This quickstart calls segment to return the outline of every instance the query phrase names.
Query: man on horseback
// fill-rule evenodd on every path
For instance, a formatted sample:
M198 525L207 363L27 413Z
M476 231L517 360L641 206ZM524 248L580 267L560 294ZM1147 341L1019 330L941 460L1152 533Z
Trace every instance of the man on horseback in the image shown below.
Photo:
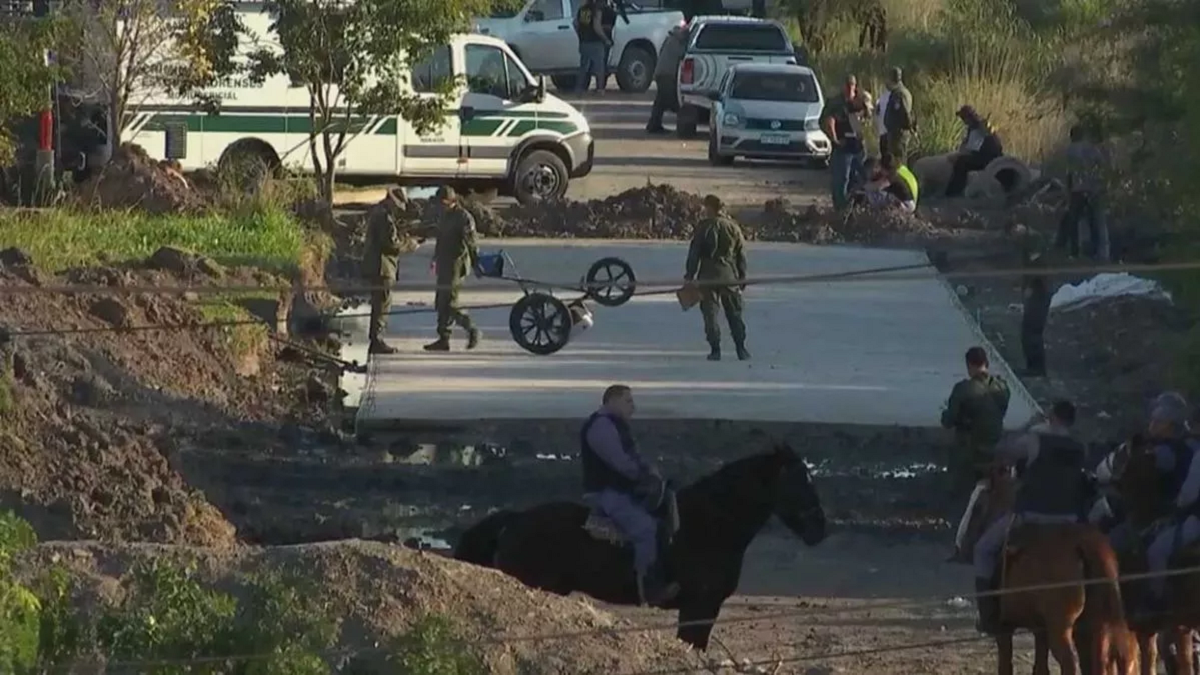
M1083 514L1087 494L1085 469L1086 447L1070 435L1076 416L1075 407L1068 400L1055 403L1047 420L997 447L997 462L1018 467L1021 476L1012 513L993 522L976 543L973 560L975 568L977 594L994 591L998 588L1002 551L1007 534L1023 523L1054 524L1079 522ZM995 595L977 598L979 613L978 631L993 634L999 631L999 597Z
M1200 540L1200 461L1195 461L1200 448L1200 442L1188 434L1189 407L1182 396L1175 394L1160 396L1152 413L1148 432L1154 444L1155 463L1163 479L1164 496L1174 509L1167 516L1167 526L1161 529L1150 544L1146 554L1148 570L1152 575L1161 575L1167 571L1170 558L1175 552ZM1149 589L1145 611L1154 615L1162 610L1167 582L1166 576L1150 576Z
M581 429L581 458L585 499L588 505L608 517L632 543L639 590L643 604L661 606L673 599L679 592L679 584L667 583L658 555L658 523L652 513L664 499L665 483L656 471L644 461L637 449L630 424L635 407L630 386L615 384L604 391L601 408L590 416Z
M1011 394L1007 384L1001 377L990 375L987 352L981 347L973 346L965 354L968 377L955 385L941 417L942 427L955 430L955 453L948 462L952 480L957 488L973 484L973 490L956 535L955 552L951 560L960 560L965 546L965 538L973 511L983 491L987 488L993 450L1001 436Z

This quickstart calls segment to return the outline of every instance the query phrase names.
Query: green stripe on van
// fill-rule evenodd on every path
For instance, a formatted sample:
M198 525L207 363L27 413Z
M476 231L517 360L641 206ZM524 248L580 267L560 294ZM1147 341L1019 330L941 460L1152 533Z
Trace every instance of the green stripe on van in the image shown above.
M181 124L191 133L282 134L309 134L312 128L308 115L242 114L182 114L160 113L152 116L143 128L146 131L165 131L168 125ZM564 135L577 131L577 125L567 120L569 115L562 113L541 113L505 111L478 115L463 123L461 133L466 136L491 136L509 119L521 119L504 136L518 137L537 129L555 131ZM378 117L360 116L349 120L348 133L357 133L380 122ZM396 135L399 129L396 118L387 118L371 135Z

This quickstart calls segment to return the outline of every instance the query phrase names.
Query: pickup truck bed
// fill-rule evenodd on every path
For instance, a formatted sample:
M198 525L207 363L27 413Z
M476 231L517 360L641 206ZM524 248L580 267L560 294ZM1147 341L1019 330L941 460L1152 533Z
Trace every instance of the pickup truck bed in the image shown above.
M704 16L694 18L690 27L688 45L680 65L678 76L680 99L680 109L677 119L677 134L684 138L694 137L699 122L706 119L712 104L709 95L719 90L722 81L731 66L743 63L798 63L798 56L785 28L776 21L742 17L714 17Z

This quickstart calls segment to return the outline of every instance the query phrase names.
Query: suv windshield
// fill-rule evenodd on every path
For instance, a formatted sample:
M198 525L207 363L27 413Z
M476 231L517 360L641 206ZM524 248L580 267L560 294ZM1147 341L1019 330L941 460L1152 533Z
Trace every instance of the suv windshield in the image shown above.
M737 74L733 83L731 98L745 100L777 101L815 103L819 102L817 85L812 75L805 73L743 73Z
M754 24L713 22L702 25L694 46L695 49L743 52L777 51L791 52L791 46L785 34L773 24Z

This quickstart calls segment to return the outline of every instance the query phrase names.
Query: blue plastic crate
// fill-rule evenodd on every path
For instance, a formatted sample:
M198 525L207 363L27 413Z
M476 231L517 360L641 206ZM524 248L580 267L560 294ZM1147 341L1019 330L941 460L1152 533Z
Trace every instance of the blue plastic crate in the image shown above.
M500 278L504 276L504 272L506 256L502 250L494 253L480 254L477 259L476 274L479 277L483 277Z

